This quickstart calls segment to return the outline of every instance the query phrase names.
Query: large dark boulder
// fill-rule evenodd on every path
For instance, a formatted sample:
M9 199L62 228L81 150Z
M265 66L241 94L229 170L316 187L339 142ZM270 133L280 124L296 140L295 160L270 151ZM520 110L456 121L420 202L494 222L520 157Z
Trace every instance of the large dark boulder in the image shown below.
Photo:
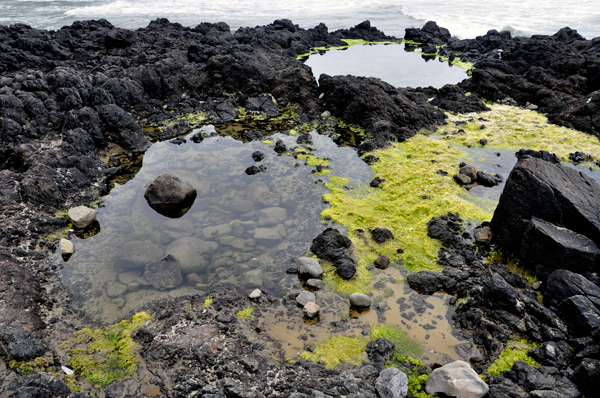
M566 228L583 235L598 244L600 242L600 186L594 180L583 173L561 165L555 165L541 159L525 156L519 160L511 172L491 222L491 227L494 234L494 242L514 253L520 253L524 233L532 217Z
M43 355L47 349L43 343L28 329L19 323L15 323L3 329L0 333L0 339L7 350L11 358L18 361L29 361Z
M526 223L520 251L520 258L527 263L534 266L536 275L545 280L554 269L563 268L580 272L596 270L600 262L600 250L593 241L582 235L565 228L557 226L534 217Z
M172 217L179 217L186 213L182 209L189 209L195 200L197 193L196 189L192 185L170 172L164 172L149 184L144 195L149 205L159 213Z
M39 373L29 376L25 382L18 388L15 394L11 395L11 397L22 398L44 398L48 397L59 398L66 398L70 393L69 387L61 380L47 373L39 372Z

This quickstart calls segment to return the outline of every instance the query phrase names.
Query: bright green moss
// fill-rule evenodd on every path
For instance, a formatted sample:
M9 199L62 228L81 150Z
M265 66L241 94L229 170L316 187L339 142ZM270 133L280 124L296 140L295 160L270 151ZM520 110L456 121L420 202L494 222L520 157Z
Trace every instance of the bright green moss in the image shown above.
M342 282L334 276L328 277L336 282L333 287L342 293L350 293L352 283L360 278L356 291L365 291L364 281L369 278L363 272L380 254L388 256L394 260L399 257L397 249L402 247L404 264L412 271L429 270L438 271L442 269L437 263L437 253L441 246L439 242L427 236L427 224L432 217L456 211L465 218L484 221L491 219L491 212L482 208L483 203L475 204L473 198L449 176L443 176L436 173L440 169L452 172L465 153L445 142L422 135L418 135L402 143L396 144L387 149L375 151L371 153L381 159L372 166L376 175L386 180L382 188L374 188L364 185L358 185L351 190L344 189L347 179L331 176L326 186L331 191L323 197L332 206L322 212L323 218L327 216L349 229L349 238L353 241L355 253L358 259L357 278ZM378 227L391 229L395 239L382 244L373 242L368 231Z
M299 159L306 159L306 161L309 166L327 166L329 165L329 161L328 159L320 158L316 156L307 154L298 154L297 157Z
M382 324L376 324L371 327L370 336L372 340L376 340L380 338L384 338L394 343L396 347L395 356L401 357L399 356L414 357L419 357L422 353L422 346L417 341L410 338L406 335L406 332L399 328L394 326Z
M340 39L347 44L346 45L340 46L325 46L315 47L309 52L297 55L297 59L301 60L306 58L312 54L323 51L335 50L344 49L354 46L358 45L375 44L400 44L400 42L391 41L371 42L361 39Z
M600 159L600 141L597 137L575 130L548 123L548 119L540 113L522 108L505 105L488 104L492 111L478 113L456 114L447 113L449 123L439 128L435 134L443 135L445 139L460 143L465 145L480 146L479 139L487 139L486 147L503 148L517 150L523 148L553 152L562 160L566 161L570 152L581 151L585 154L589 154L596 159ZM466 134L451 135L459 129L463 129ZM463 126L455 126L454 122L468 122ZM480 128L483 123L487 127L484 129ZM488 119L484 121L477 120L480 118Z
M405 373L408 378L408 387L409 393L416 397L427 398L433 398L425 392L425 386L429 373L422 362L419 360L407 355L404 355L397 349L390 361L386 362L386 367L396 367Z
M529 350L535 347L539 347L540 344L529 342L524 339L517 339L508 342L506 347L500 354L498 358L491 364L487 370L487 373L497 376L506 371L511 369L516 361L521 361L526 363L532 367L538 367L541 365L527 354Z
M203 304L204 307L208 307L209 306L213 303L214 297L212 296L207 296Z
M102 329L94 330L86 328L74 333L78 346L69 350L68 358L77 376L87 379L91 383L102 387L129 375L133 375L136 371L139 358L134 352L135 344L130 334L141 327L148 321L152 319L151 315L141 311L133 317L131 321L125 320ZM77 385L75 381L71 383Z
M240 318L241 319L254 318L253 314L254 310L254 308L253 307L249 307L236 313L236 317Z
M299 354L305 360L309 360L316 363L323 363L327 369L333 369L338 365L344 363L350 363L356 365L360 365L364 360L367 342L360 338L335 335L322 342L317 344L312 352L304 351Z

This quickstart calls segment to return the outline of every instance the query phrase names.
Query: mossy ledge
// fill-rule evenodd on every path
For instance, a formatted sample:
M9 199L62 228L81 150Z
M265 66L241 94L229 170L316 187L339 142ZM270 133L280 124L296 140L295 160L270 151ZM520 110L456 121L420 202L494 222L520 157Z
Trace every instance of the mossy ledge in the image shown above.
M83 378L99 388L120 380L127 376L132 375L136 372L139 358L135 351L135 344L131 336L132 332L140 328L153 318L149 313L141 312L132 317L132 321L124 320L116 324L95 330L85 328L74 333L75 340L68 352L68 359L72 368L75 372L76 377L72 377L69 381L71 390L78 388Z
M492 375L497 376L506 371L510 370L516 361L521 361L526 363L532 367L538 367L541 365L527 354L531 348L542 346L540 344L528 341L524 339L516 339L508 342L504 350L500 354L498 358L488 367L487 372Z

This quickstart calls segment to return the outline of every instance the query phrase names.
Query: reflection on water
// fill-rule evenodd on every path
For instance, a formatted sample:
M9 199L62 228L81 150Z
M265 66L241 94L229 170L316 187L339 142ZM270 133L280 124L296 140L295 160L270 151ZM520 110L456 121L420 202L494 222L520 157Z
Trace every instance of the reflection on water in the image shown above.
M336 75L348 75L372 77L377 77L397 87L424 87L431 86L439 88L446 84L454 84L460 82L468 77L463 69L449 64L441 59L412 52L403 44L371 44L367 45L358 45L340 50L330 50L310 55L304 63L311 67L314 75L317 79L321 74Z

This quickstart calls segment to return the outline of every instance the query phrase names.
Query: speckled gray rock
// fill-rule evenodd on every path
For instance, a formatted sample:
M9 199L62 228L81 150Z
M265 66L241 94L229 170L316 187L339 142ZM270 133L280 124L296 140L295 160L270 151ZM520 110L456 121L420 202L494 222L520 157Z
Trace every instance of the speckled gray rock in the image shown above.
M241 280L245 288L258 288L262 286L263 282L263 272L259 269L255 269L246 272L240 276Z
M426 386L426 392L431 395L436 395L439 393L443 393L449 396L460 398L480 398L488 394L489 388L472 368L469 364L463 361L457 360L434 370L427 379Z
M355 308L358 309L365 309L370 308L371 304L371 300L369 296L361 293L353 293L350 297L350 305Z
M67 214L73 223L77 228L84 228L88 226L95 221L97 216L96 211L88 207L84 206L79 206L69 209Z
M408 392L408 380L407 375L396 368L391 367L381 371L375 383L375 387L378 393L381 398L403 398L407 396Z
M147 201L151 205L178 204L196 197L196 190L192 185L170 172L165 172L160 175L153 181L149 184L144 195Z
M302 291L296 298L296 302L300 305L304 307L308 302L314 302L316 301L316 297L314 293L307 291Z
M298 272L301 277L309 278L321 278L323 272L319 261L313 258L307 257L301 257L297 259L297 266Z
M59 241L59 247L60 253L64 256L69 256L73 254L74 252L74 247L72 242L66 239L62 238Z
M173 256L169 255L164 258L147 265L145 269L144 277L157 289L162 291L174 288L180 285L183 281L180 263Z
M269 226L278 224L282 223L286 220L287 216L287 209L280 207L268 207L261 210L257 213L258 217L258 222L259 226Z
M312 319L319 315L320 310L320 306L314 302L310 302L306 303L303 308L303 312L306 317L310 319Z
M210 241L206 241L193 237L179 238L167 246L166 252L179 261L183 274L186 275L190 273L202 273L208 265L211 253L217 250L219 246L218 242Z

